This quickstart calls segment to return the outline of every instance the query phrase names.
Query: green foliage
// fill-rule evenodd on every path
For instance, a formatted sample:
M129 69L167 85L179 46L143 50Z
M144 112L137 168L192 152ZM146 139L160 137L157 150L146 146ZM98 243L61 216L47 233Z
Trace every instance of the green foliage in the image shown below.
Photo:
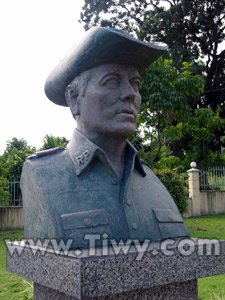
M224 161L220 154L216 152L216 149L210 150L210 144L216 145L216 131L224 130L225 120L220 117L220 110L214 111L210 108L199 108L192 110L189 104L190 99L198 96L203 90L204 86L204 82L202 77L198 75L193 75L191 71L191 64L187 63L183 63L182 69L178 72L170 60L164 60L161 58L149 67L144 73L141 88L141 92L143 96L143 101L138 119L138 129L135 136L136 140L139 136L139 143L146 145L142 148L138 147L142 156L152 169L156 163L157 167L162 166L178 168L178 161L183 161L183 170L188 169L191 161L197 161L200 166L212 165L212 154L215 153L216 160ZM170 156L178 158L176 164L165 164L165 160Z
M23 139L18 139L14 137L12 140L7 142L6 150L4 152L0 159L0 169L2 173L3 176L9 179L14 178L19 179L22 169L23 164L26 158L35 152L36 148L34 147L29 146L25 140Z
M181 214L183 214L187 211L188 205L184 188L184 184L180 177L176 172L169 169L159 170L154 168L154 172L156 175L163 183L171 195L175 202Z
M1 157L0 155L0 200L4 200L3 197L8 199L8 193L6 188L8 180L13 179L19 180L22 171L22 167L24 163L26 158L38 150L34 146L29 146L26 140L22 139L18 139L14 137L12 140L7 142L6 149ZM46 135L44 138L44 144L40 150L48 149L60 146L64 147L69 141L64 137L55 137L51 135ZM2 180L2 187L1 185Z
M33 147L27 145L27 142L23 139L18 139L14 137L12 140L7 142L6 149L0 157L0 206L6 206L10 205L9 201L3 201L10 199L10 195L8 181L12 179L19 180L22 169L23 164L26 158L33 153L36 149ZM13 193L13 190L10 191Z
M64 137L55 137L51 135L46 134L43 140L43 145L40 150L44 150L53 148L58 147L65 147L68 143L69 141Z
M164 60L160 58L155 62L143 73L141 88L140 92L142 96L143 104L147 106L151 111L164 111L171 112L183 110L187 108L186 106L188 98L191 97L193 98L199 96L203 92L204 88L204 80L202 76L192 74L192 65L184 61L180 72L174 66L173 68L172 60Z
M140 91L143 99L139 116L138 117L137 131L134 138L139 138L140 142L145 145L144 149L140 149L141 155L147 157L147 162L152 169L156 160L157 162L163 153L162 150L164 146L173 146L175 142L178 143L180 139L190 135L190 128L186 129L186 124L192 125L196 124L196 117L192 112L188 102L190 98L198 97L204 88L204 79L199 75L193 75L192 70L192 65L184 62L180 72L172 64L172 60L164 60L160 58L149 67L144 73ZM167 155L170 156L182 156L170 149ZM184 149L179 149L182 154Z
M179 157L177 157L170 155L172 156L164 156L158 161L155 164L156 169L179 169L182 164L182 162Z
M2 176L0 176L0 206L7 206L9 205L8 201L5 200L8 200L10 195L9 194L8 187L9 189L8 184L8 180Z

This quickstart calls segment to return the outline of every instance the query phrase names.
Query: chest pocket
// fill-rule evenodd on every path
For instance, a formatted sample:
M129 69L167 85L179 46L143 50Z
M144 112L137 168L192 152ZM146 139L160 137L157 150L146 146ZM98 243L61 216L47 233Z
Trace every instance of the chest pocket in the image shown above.
M174 211L170 209L163 209L153 208L153 211L157 221L158 221L158 224L161 236L162 239L175 237L188 236L188 232L185 227L184 222L179 212Z
M78 247L86 247L88 244L88 239L84 240L85 234L101 234L105 233L110 234L109 218L107 212L103 209L99 210L94 210L65 214L61 215L61 218L66 239L73 239L73 243ZM97 246L97 241L96 244Z

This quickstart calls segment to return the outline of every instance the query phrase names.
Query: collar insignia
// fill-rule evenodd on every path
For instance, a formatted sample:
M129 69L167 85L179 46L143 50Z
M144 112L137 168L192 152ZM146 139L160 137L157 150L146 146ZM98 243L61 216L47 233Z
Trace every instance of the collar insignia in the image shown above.
M86 161L88 161L90 152L88 151L90 150L85 150L82 155L76 156L76 160L79 166L80 165L85 164Z

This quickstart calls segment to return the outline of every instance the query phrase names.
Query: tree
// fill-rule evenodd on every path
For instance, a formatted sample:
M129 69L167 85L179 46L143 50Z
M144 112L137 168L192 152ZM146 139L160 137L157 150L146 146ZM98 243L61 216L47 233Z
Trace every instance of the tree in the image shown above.
M26 158L32 154L36 151L36 148L28 145L26 140L22 139L18 139L14 137L11 141L7 141L7 144L6 149L3 154L0 158L0 175L1 175L9 179L10 179L14 178L19 180L22 169L23 164Z
M192 65L184 62L180 72L173 66L171 60L164 60L161 58L155 62L144 72L140 91L143 96L141 108L138 120L138 124L135 139L139 138L137 147L141 150L142 154L152 169L155 163L160 157L160 153L164 146L169 146L173 156L182 156L185 148L180 149L180 154L174 145L178 143L182 138L190 136L197 126L200 132L206 130L209 137L214 127L220 128L223 123L220 117L218 122L201 124L197 122L204 114L196 111L194 116L188 102L190 98L195 99L204 90L204 81L201 75L192 75ZM203 138L202 133L195 136L199 139ZM211 120L213 112L210 113ZM141 148L141 144L146 146Z
M9 199L8 182L8 180L2 176L0 176L0 206L5 206L9 205L8 201L5 201Z
M51 135L46 134L43 140L43 145L40 150L44 150L53 148L58 147L65 147L68 143L69 141L64 137L55 137Z
M124 29L142 40L148 41L153 40L159 40L165 42L169 45L170 49L166 57L172 59L173 63L177 70L181 70L183 66L183 62L193 62L193 72L196 74L202 74L205 79L205 86L203 95L194 98L189 96L188 103L194 117L196 109L201 108L209 108L217 115L223 119L225 116L225 50L222 44L225 37L225 1L211 0L116 0L109 1L96 0L86 0L81 15L81 20L84 24L85 30L95 25L108 26ZM224 134L223 130L223 126L214 127L214 134L213 143L208 143L208 147L214 151L219 151L222 145L221 138Z
M22 169L23 164L26 158L38 150L35 147L28 145L27 141L23 139L18 139L14 137L11 141L7 141L6 149L0 157L0 177L10 180L15 179L19 180ZM60 146L65 146L69 141L64 137L54 137L50 135L46 135L44 138L44 144L40 150L48 149Z

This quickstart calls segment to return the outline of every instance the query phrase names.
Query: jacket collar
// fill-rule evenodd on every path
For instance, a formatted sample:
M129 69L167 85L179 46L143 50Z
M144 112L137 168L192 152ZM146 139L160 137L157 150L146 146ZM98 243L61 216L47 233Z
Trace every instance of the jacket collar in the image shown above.
M103 150L91 141L83 134L79 130L75 129L73 135L72 139L67 146L67 149L74 165L76 172L77 176L80 176L89 166L92 162L95 157L104 163L108 162L110 164L109 160L108 160L107 156ZM147 176L144 170L136 149L131 145L129 141L127 141L127 155L132 158L135 163L134 166L143 176Z

